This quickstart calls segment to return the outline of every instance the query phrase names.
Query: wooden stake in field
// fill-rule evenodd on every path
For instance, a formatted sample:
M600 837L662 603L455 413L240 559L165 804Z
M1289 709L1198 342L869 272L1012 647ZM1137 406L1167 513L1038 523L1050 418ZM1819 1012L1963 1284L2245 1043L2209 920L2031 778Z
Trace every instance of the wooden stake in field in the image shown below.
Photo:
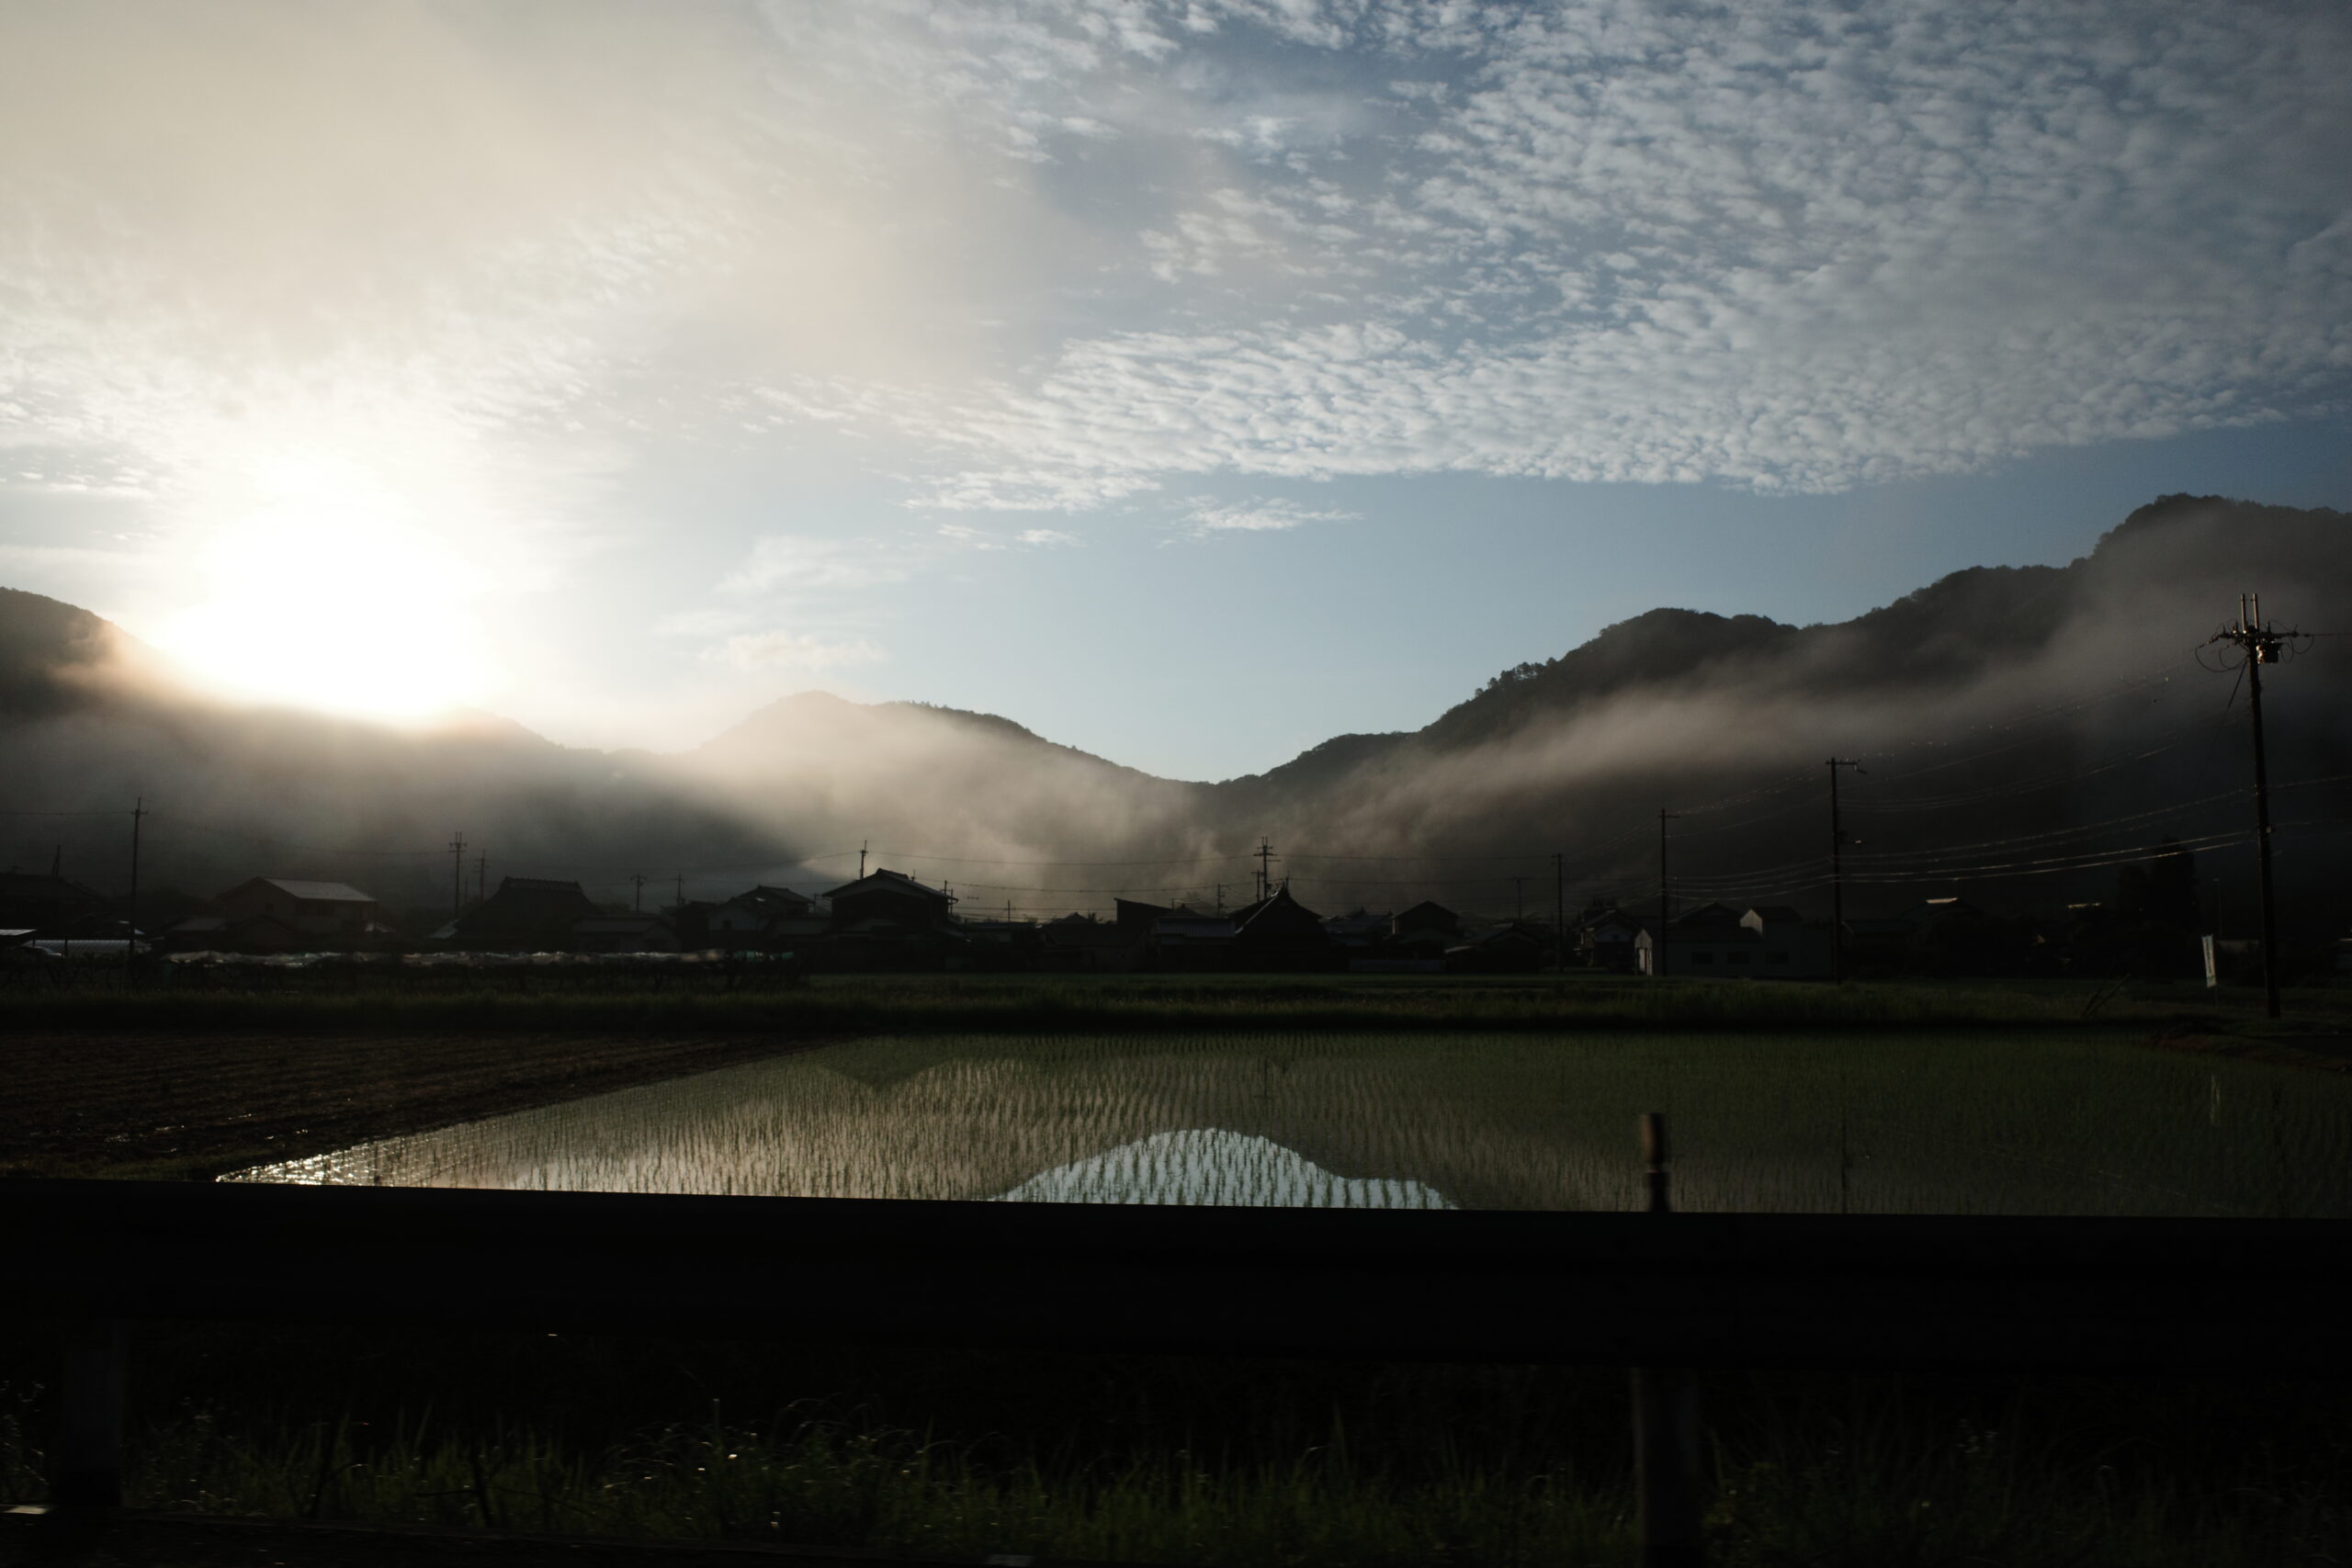
M1640 1549L1642 1568L1703 1568L1704 1553L1700 1520L1700 1469L1695 1382L1688 1370L1637 1368L1631 1374ZM1669 1158L1666 1118L1659 1112L1644 1112L1640 1119L1641 1145L1645 1166L1646 1208L1653 1215L1671 1213Z

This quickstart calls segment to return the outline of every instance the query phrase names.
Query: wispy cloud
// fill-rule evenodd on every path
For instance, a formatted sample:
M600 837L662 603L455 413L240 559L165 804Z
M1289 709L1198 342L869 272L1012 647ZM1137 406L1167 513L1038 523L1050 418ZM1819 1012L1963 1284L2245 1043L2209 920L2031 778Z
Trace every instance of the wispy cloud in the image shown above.
M741 671L782 670L814 672L879 660L887 656L884 649L868 639L830 640L813 634L775 630L732 636L704 649L701 657L708 662L722 663Z
M1204 538L1226 533L1285 531L1314 523L1358 521L1360 513L1334 508L1312 509L1286 500L1261 500L1254 497L1243 502L1219 504L1206 498L1196 499L1180 525L1182 531L1193 538Z
M800 535L770 535L755 541L743 562L718 582L720 593L741 597L765 595L794 599L828 591L858 591L901 581L910 574L911 552L877 540L821 538Z

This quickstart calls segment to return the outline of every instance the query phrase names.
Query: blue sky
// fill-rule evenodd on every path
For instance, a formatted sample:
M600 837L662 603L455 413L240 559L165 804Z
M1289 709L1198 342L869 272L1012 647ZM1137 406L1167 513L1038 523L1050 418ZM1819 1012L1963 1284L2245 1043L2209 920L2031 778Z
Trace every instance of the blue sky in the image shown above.
M1132 3L143 6L98 2L0 17L0 581L98 608L234 692L391 715L472 702L576 744L691 745L773 697L807 687L981 708L1151 772L1210 779L1264 768L1335 732L1417 727L1494 673L1658 604L1838 620L1965 565L2066 561L2143 501L2180 490L2308 505L2352 505L2352 14L2336 5L2030 6Z

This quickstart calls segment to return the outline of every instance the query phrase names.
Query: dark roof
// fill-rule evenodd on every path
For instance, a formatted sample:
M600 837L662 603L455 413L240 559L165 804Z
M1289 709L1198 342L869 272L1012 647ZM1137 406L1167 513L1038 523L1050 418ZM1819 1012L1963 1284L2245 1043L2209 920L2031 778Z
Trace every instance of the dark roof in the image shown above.
M0 897L12 898L34 897L73 902L103 903L104 897L92 889L60 875L50 874L32 874L9 871L0 874Z
M1299 903L1290 895L1286 880L1271 897L1238 909L1231 916L1238 935L1269 934L1325 936L1320 917Z
M1710 902L1689 910L1676 914L1672 921L1676 935L1682 936L1716 927L1739 927L1742 913L1718 902Z
M1783 905L1752 907L1748 911L1765 924L1801 923L1803 916L1793 907Z
M462 913L449 927L458 934L548 929L605 913L586 896L579 882L506 876L490 898Z
M1148 929L1153 920L1172 911L1168 908L1138 900L1114 898L1115 918L1118 925L1124 929Z
M372 904L378 902L373 897L343 883L266 877L254 877L220 896L224 900L254 886L267 886L298 900L320 902L357 902Z
M768 913L801 912L815 908L815 900L790 889L760 885L724 901L725 905L748 905Z
M865 877L828 891L823 897L832 899L863 894L886 892L919 896L948 904L956 902L956 897L942 889L931 887L901 874L884 869L878 869Z

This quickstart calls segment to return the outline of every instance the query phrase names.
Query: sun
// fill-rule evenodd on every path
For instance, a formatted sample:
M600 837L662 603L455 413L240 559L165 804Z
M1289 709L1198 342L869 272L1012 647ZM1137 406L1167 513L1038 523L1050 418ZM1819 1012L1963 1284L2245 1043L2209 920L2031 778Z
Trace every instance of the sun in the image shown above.
M153 639L206 685L233 696L384 719L418 720L481 698L489 683L490 667L469 604L476 573L440 540L362 505L312 506L277 510L224 528L198 548L196 571L206 596L166 620Z

